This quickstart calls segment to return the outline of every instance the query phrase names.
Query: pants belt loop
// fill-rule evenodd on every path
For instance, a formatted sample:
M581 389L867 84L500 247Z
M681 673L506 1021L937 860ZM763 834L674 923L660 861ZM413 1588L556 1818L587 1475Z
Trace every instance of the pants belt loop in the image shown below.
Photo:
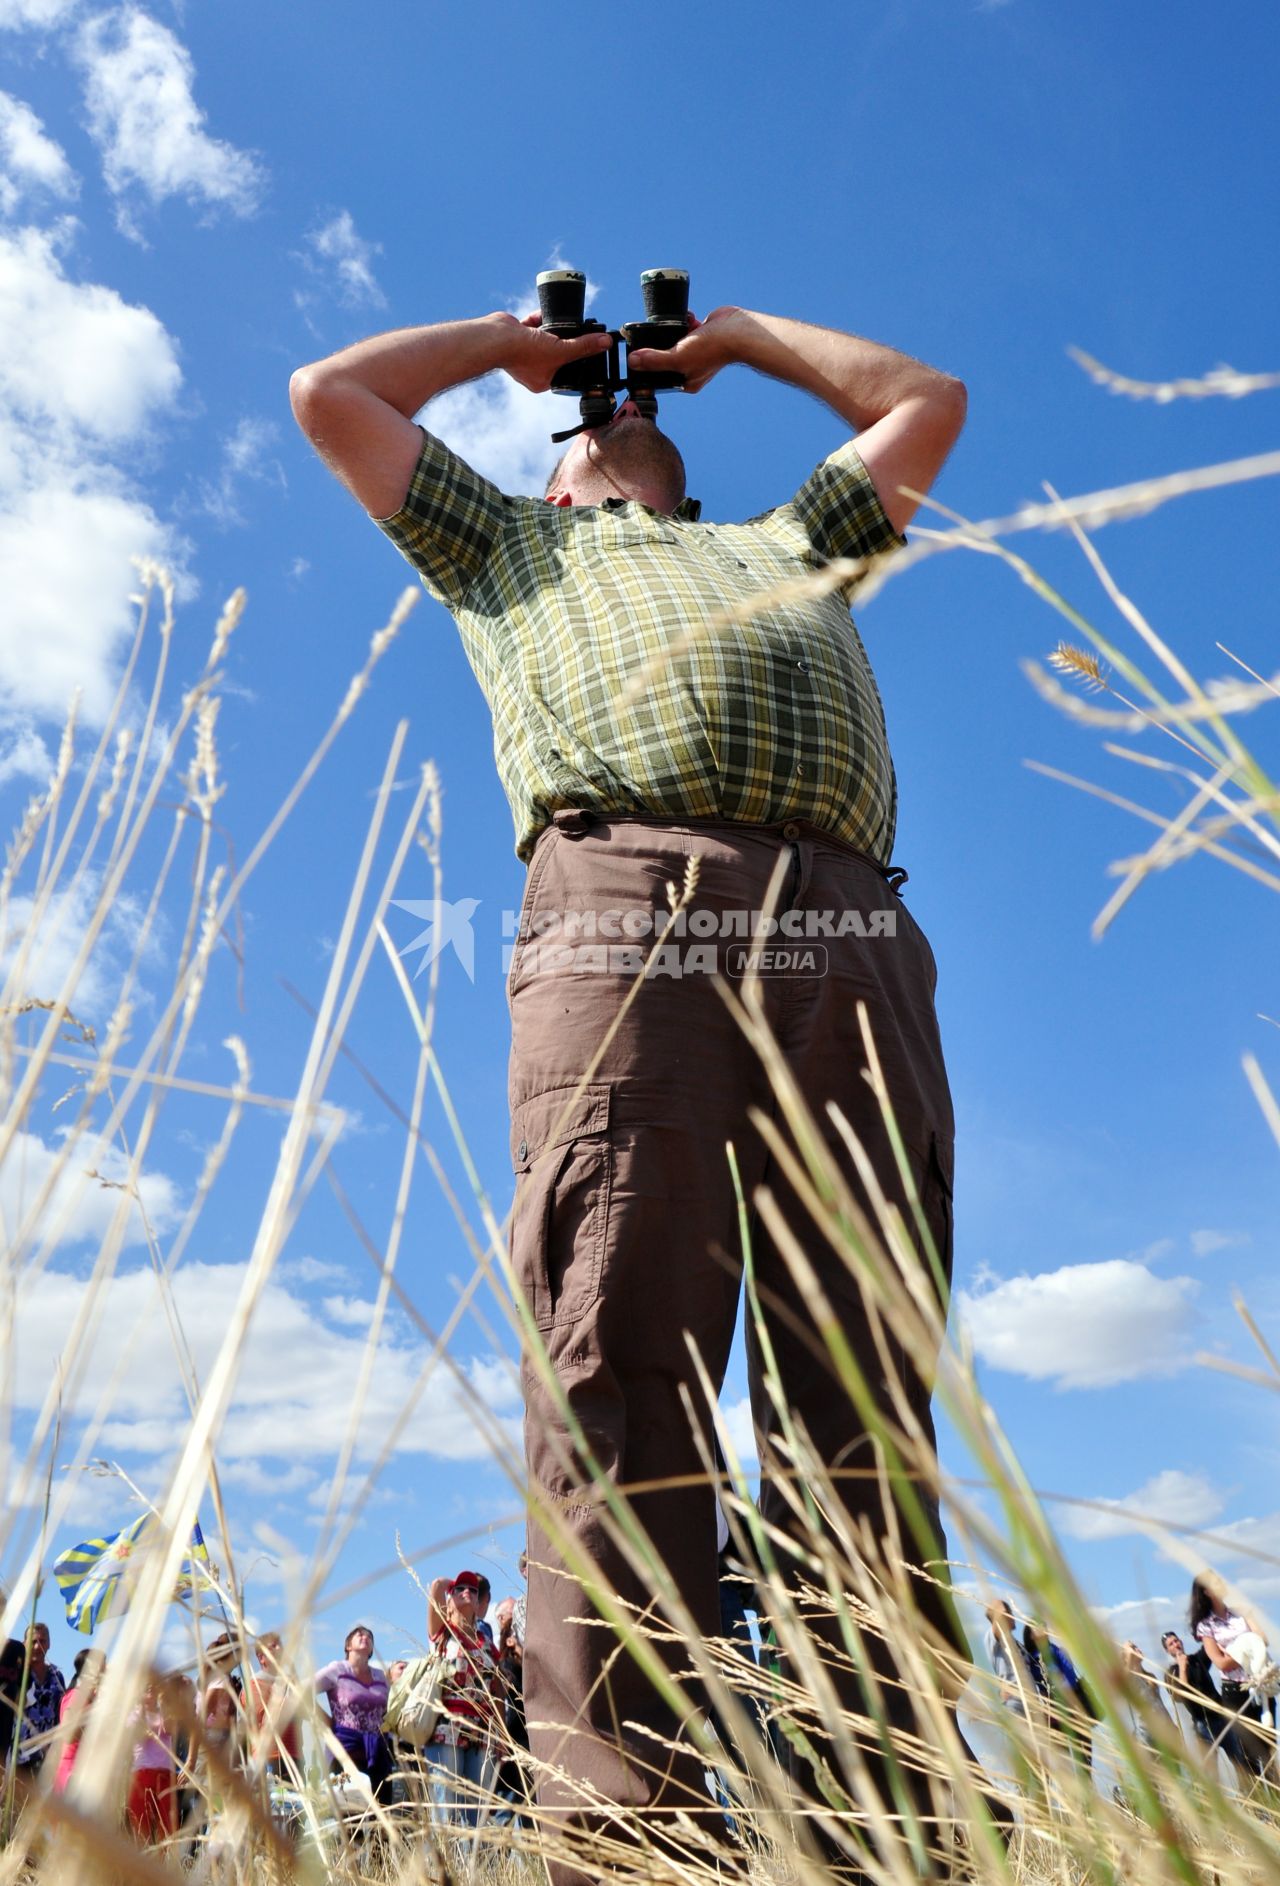
M589 808L574 808L559 809L552 815L553 822L559 830L570 836L579 836L588 831L595 820L595 815Z

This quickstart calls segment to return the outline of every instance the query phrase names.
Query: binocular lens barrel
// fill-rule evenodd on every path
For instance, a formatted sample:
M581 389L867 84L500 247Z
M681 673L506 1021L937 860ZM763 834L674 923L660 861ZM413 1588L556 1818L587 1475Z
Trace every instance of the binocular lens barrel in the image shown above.
M651 269L642 272L641 281L646 321L679 321L683 326L688 310L689 278L687 271L674 269Z
M585 309L586 279L584 272L570 269L556 269L539 272L536 281L542 325L547 328L578 327L583 323Z

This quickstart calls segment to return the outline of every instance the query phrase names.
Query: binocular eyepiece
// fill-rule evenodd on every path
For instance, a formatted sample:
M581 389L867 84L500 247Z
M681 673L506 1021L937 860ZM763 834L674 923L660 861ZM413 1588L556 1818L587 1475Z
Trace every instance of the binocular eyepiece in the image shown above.
M631 370L628 358L625 372L620 365L620 346L666 350L674 347L687 331L689 277L686 270L650 269L640 275L645 317L612 331L585 315L586 278L582 271L562 268L543 271L536 277L542 328L564 340L588 334L609 332L613 343L607 352L565 365L554 376L551 391L579 397L581 425L551 435L555 444L610 422L617 410L616 394L624 389L641 414L651 418L657 415L656 391L683 385L683 375L673 372Z

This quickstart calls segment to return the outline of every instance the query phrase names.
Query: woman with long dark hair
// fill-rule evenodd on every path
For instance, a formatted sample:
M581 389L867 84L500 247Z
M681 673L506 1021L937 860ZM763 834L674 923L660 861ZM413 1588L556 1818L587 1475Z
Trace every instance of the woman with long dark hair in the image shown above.
M1263 1707L1258 1690L1274 1695L1277 1666L1268 1659L1265 1640L1249 1618L1231 1608L1222 1581L1210 1571L1193 1578L1188 1613L1189 1627L1219 1674L1222 1707L1235 1716L1238 1742L1248 1767L1262 1777L1268 1771L1274 1750L1262 1727Z

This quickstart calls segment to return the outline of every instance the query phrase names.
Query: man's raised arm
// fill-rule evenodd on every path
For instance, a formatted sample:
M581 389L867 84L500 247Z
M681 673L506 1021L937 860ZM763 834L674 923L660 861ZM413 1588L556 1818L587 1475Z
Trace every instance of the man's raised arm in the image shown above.
M298 424L329 467L375 519L391 516L401 508L419 455L422 439L412 417L438 393L501 368L533 392L546 391L560 365L609 348L609 335L589 335L569 342L541 332L536 315L523 322L505 312L476 318L390 332L357 343L292 374L289 398Z
M964 424L967 398L963 383L891 348L846 333L734 307L715 310L671 351L634 350L628 358L639 368L671 368L686 373L686 391L697 392L725 365L738 363L816 395L857 431L859 452L891 524L901 532L919 506L901 494L901 486L927 493Z

